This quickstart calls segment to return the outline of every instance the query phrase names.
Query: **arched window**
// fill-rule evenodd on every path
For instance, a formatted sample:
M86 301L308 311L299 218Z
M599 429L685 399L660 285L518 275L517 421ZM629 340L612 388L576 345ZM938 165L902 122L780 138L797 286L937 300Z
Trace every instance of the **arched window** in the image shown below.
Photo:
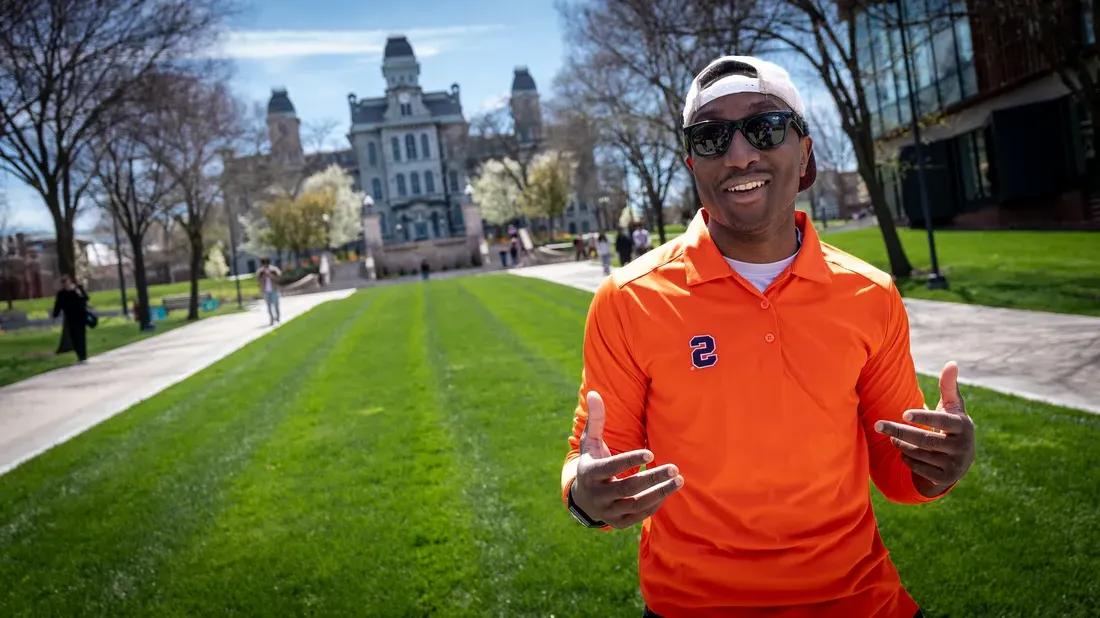
M412 172L410 175L411 189L412 195L420 195L421 191L420 182L420 177L417 172Z
M398 195L401 196L406 196L407 193L406 190L405 178L403 174L397 174L396 178Z
M421 149L423 158L430 159L430 147L428 135L424 132L421 136Z
M396 137L392 137L391 142L393 157L394 161L401 161L400 146L400 140Z
M372 181L372 192L374 200L379 200L383 199L382 190L382 184L379 178L373 178Z
M450 183L450 188L451 192L457 193L459 189L458 188L458 176L457 171L451 169L449 173Z
M435 194L434 175L432 171L429 170L424 172L425 189L426 194Z
M375 143L372 142L368 144L368 154L369 166L373 167L377 166L377 151Z
M416 142L415 138L412 134L408 134L405 139L406 143L406 148L407 156L408 160L413 160L417 159Z

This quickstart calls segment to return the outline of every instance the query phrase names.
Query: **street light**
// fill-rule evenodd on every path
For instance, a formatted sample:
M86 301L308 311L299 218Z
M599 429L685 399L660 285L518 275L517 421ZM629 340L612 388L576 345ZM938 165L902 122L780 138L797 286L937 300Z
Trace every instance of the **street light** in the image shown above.
M905 25L905 12L903 0L897 0L899 27L901 34L902 53L905 69L911 118L911 126L914 138L914 150L917 161L920 201L925 223L929 246L932 270L927 283L927 289L938 290L947 289L948 285L946 278L940 273L939 268L934 236L934 230L928 200L917 104L911 72L907 35Z

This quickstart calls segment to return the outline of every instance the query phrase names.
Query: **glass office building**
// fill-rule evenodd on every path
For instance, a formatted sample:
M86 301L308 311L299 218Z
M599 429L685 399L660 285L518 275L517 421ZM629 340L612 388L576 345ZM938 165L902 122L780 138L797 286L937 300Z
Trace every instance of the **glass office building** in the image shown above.
M877 3L855 15L856 48L869 108L872 134L883 153L878 170L891 210L914 225L923 225L912 140L909 82L913 84L918 115L921 119L928 193L933 220L943 224L997 205L1014 204L1017 209L1000 218L1003 223L1022 218L1020 204L1048 201L1065 202L1065 195L1081 188L1087 157L1092 155L1082 138L1092 128L1081 106L1075 103L1036 45L1049 44L1053 38L1020 40L1020 25L1028 26L1028 15L1015 23L1001 19L985 19L978 9L996 5L966 0L893 0ZM1057 45L1094 45L1095 35L1083 24L1079 41L1057 41ZM907 80L900 25L904 17L911 75ZM1046 156L1036 160L1034 140L1043 142ZM1057 218L1074 218L1074 212L1059 212ZM1079 198L1081 217L1089 214Z

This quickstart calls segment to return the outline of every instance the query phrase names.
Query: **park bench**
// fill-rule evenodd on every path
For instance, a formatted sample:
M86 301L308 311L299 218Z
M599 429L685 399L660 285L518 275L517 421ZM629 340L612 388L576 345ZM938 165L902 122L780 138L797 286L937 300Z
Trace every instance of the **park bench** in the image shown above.
M189 308L190 298L190 294L181 294L161 297L165 311L169 312L173 310L180 310ZM213 298L209 292L203 292L198 295L198 300L200 305L205 301Z

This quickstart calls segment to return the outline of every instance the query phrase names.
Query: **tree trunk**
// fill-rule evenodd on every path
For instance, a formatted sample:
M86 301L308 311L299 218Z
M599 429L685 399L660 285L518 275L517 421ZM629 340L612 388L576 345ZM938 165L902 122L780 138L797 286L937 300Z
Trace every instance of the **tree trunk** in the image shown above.
M888 256L890 272L896 278L908 278L913 274L913 268L905 253L896 229L894 218L886 202L884 189L878 179L874 163L874 150L868 127L862 127L859 133L849 136L852 140L856 156L858 170L867 187L873 210L877 218Z
M58 275L65 274L76 278L76 265L75 236L73 227L60 212L61 204L50 204L50 208L54 215L56 242L56 248L58 263ZM54 197L53 202L58 198Z
M143 248L143 238L131 236L130 240L133 258L133 270L135 286L137 291L138 309L136 317L141 331L149 329L151 325L147 276L145 266Z
M655 216L660 245L664 245L667 241L664 219L663 205L657 194L651 189L646 191L649 193L650 211Z
M201 236L192 236L191 243L190 296L189 309L187 319L191 321L199 320L198 286L199 278L199 274L202 268L202 251L203 245Z

